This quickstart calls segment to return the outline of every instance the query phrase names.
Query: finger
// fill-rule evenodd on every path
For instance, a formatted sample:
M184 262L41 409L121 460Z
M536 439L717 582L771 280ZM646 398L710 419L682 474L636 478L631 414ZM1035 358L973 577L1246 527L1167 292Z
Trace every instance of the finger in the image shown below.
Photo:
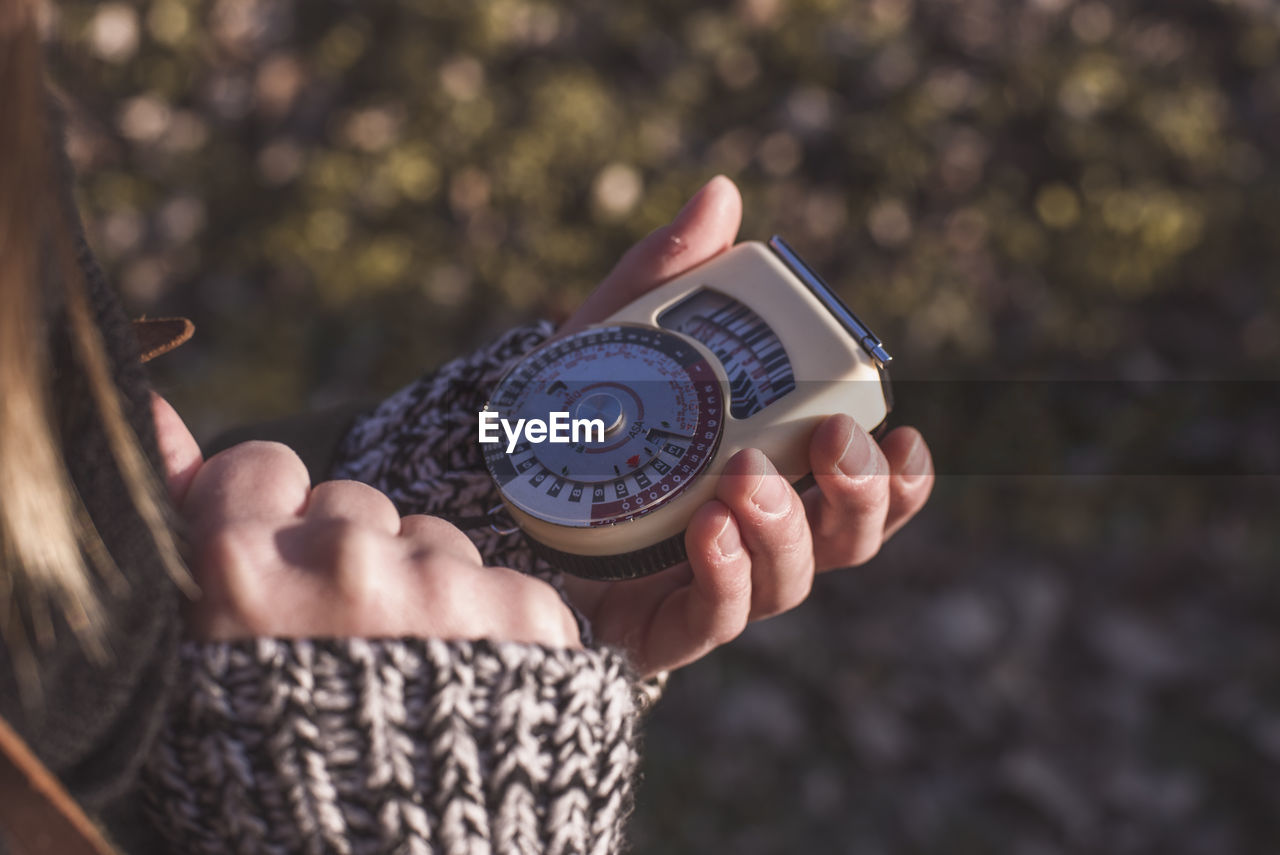
M433 554L430 558L420 559L412 575L412 588L401 598L418 604L416 621L399 628L402 633L432 637L464 639L489 639L574 648L581 646L576 620L558 592L549 583L507 568L482 566L478 563L462 561L451 555Z
M202 590L202 597L186 606L187 631L198 640L219 640L263 634L286 635L296 628L297 619L311 613L316 585L313 574L287 572L298 564L296 558L303 550L319 548L312 538L292 538L289 528L279 530L276 523L260 524L242 522L207 529L193 539L190 557L192 571Z
M359 522L391 535L399 534L401 527L400 515L391 500L380 491L366 484L350 480L324 481L311 489L304 514L307 519L339 519Z
M671 223L656 230L631 248L583 305L562 328L561 332L572 332L603 319L642 294L714 257L732 246L741 223L742 211L741 195L732 181L724 176L715 176L694 195Z
M890 502L889 464L881 450L867 433L849 415L839 414L826 419L815 431L810 443L810 460L816 485L805 493L805 507L813 532L817 566L823 570L860 564L870 560L879 550L884 538L885 524Z
M620 582L603 582L565 575L562 581L567 596L588 619L597 642L626 650L638 673L645 677L675 667L674 663L693 661L685 655L689 634L685 630L686 622L680 609L669 609L663 613L664 619L677 621L676 625L654 628L656 617L663 605L674 592L689 586L694 577L687 561L649 576ZM679 632L683 641L673 637Z
M910 520L926 503L935 482L935 474L931 455L926 442L916 429L909 427L894 429L883 441L881 447L888 463L891 476L889 480L890 492L889 508L886 516L884 539L888 539Z
M751 558L752 602L750 619L767 617L795 607L807 597L812 585L814 570L813 543L802 502L792 487L761 451L748 448L731 458L717 484L716 496L732 512Z
M305 506L311 482L305 465L291 449L281 443L254 441L234 446L212 457L201 466L189 487L182 511L197 530L216 528L233 520L277 520L296 517Z
M483 568L493 581L489 583L504 589L495 591L491 601L508 604L517 614L489 635L496 638L566 648L581 648L581 641L577 621L558 591L545 581L507 568Z
M686 531L685 538L689 559L687 574L670 574L665 581L669 583L687 579L687 584L676 584L660 603L647 626L647 635L639 649L640 666L647 673L676 668L700 658L713 649L737 637L749 621L752 599L752 564L737 525L726 505L713 500L696 511Z
M638 673L647 676L686 665L739 635L748 622L751 605L751 564L735 522L724 504L714 500L697 509L684 535L690 560L651 576L605 585L566 578L566 587L579 609L585 606L578 594L585 592L592 603L586 610L598 642L625 649Z
M482 557L474 543L467 535L454 525L441 518L423 514L408 515L400 520L400 536L411 541L420 549L441 551L478 564L483 564Z
M192 482L204 459L198 444L180 416L166 399L152 392L152 409L157 444L165 471L167 488L171 499L175 506L181 506Z
M206 565L207 597L195 611L204 618L199 631L204 637L240 637L245 635L312 636L379 636L412 634L423 616L439 606L418 596L417 563L410 558L404 541L371 525L339 517L309 517L305 520L261 525L242 523L227 526L209 537L201 552L213 562Z

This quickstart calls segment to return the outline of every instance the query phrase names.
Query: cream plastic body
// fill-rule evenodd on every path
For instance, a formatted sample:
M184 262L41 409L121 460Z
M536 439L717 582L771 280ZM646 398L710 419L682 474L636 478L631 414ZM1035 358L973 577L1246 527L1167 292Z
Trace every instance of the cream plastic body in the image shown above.
M530 536L555 549L580 555L599 556L622 554L652 545L684 530L698 507L714 497L718 480L727 461L740 450L754 447L765 453L779 471L794 482L810 472L809 449L811 434L823 417L846 412L868 431L881 423L888 413L878 367L852 336L775 254L760 242L746 242L635 300L594 327L630 323L657 327L660 314L699 288L712 288L748 306L769 324L783 344L791 363L797 387L747 419L726 418L719 448L705 471L680 493L643 515L621 523L591 527L567 527L535 518L506 502L507 512ZM708 359L720 381L726 403L730 400L728 379L717 358L700 343L685 336Z

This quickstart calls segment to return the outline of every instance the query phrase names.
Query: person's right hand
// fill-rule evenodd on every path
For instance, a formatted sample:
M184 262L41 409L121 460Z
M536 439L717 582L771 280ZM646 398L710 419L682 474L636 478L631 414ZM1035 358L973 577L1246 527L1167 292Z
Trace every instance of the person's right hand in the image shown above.
M311 487L305 466L293 451L279 443L253 442L237 445L203 462L196 445L168 403L157 397L155 407L158 441L169 472L169 488L189 527L191 569L204 594L187 613L190 635L201 640L223 640L256 636L297 637L373 637L406 636L527 642L554 647L580 647L577 623L557 592L545 582L508 569L485 567L475 546L459 529L439 518L419 514L401 518L390 499L372 487L353 481L330 481Z
M690 664L738 635L749 622L774 616L798 606L809 594L816 573L863 564L924 506L935 476L927 443L915 428L898 427L878 443L847 414L833 414L814 429L809 443L809 460L816 484L800 494L760 450L744 449L726 463L714 497L693 514L684 539L689 561L641 579L612 582L565 578L565 590L591 624L596 640L626 648L639 674L648 675ZM742 198L732 181L717 176L692 198L672 223L655 231L635 245L561 329L561 334L581 330L668 281L719 255L734 245L742 215Z

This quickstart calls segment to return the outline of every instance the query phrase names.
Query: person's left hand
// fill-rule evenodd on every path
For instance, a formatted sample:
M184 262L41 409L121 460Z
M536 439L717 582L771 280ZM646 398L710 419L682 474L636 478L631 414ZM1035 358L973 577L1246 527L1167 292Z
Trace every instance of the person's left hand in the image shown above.
M810 461L816 484L800 496L760 450L746 449L728 460L715 497L696 511L686 533L687 562L651 576L623 582L596 582L565 576L566 591L592 624L597 640L626 649L641 674L649 675L686 665L737 636L748 622L787 611L807 598L815 572L864 563L923 506L935 481L930 453L918 430L898 427L877 444L851 417L837 413L820 424L811 438ZM718 175L694 196L671 224L659 229L634 246L575 314L560 329L561 335L600 321L639 296L732 247L741 221L741 198L733 182Z
M580 648L578 624L558 591L544 581L505 567L486 566L473 542L461 530L439 517L417 514L402 517L388 497L371 486L348 480L331 480L312 486L306 466L294 451L277 442L246 442L227 449L206 460L176 410L157 394L152 402L157 444L163 460L170 497L186 526L190 570L203 595L184 608L188 638L203 642L259 637L413 637L521 642L560 649Z

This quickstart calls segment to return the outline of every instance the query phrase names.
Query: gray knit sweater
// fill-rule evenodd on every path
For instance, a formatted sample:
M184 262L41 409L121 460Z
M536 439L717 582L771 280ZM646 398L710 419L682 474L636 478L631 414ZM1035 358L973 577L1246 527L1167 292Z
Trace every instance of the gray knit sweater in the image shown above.
M195 853L521 853L619 853L635 767L636 685L621 654L607 649L562 650L508 642L395 638L387 639L250 639L236 643L186 643L174 705L144 775L150 813L175 850ZM549 325L513 331L487 349L453 362L405 388L356 423L340 451L333 477L361 479L388 493L403 514L479 515L498 501L475 442L475 415L510 361L548 337ZM487 562L537 574L558 586L558 574L533 559L518 537L483 529L474 536Z

